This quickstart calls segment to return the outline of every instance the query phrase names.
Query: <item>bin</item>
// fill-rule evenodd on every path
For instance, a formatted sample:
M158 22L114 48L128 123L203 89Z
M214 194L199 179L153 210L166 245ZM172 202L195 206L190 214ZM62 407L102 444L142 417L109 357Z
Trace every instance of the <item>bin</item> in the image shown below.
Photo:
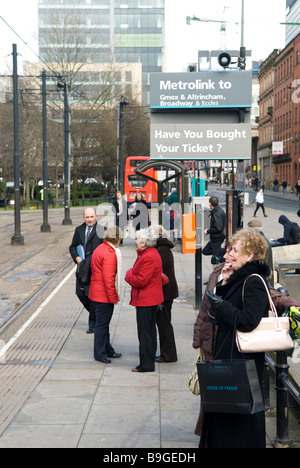
M300 287L299 289L300 281L300 260L296 260L292 261L275 261L275 270L277 271L278 283L282 285L282 286L286 288L290 296L300 301Z

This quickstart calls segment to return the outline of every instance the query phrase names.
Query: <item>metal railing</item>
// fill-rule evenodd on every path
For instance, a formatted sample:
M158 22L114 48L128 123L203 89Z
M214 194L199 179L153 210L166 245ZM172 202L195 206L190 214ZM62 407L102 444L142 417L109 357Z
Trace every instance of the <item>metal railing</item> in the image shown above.
M300 405L300 392L292 383L289 379L289 365L287 361L287 356L285 352L276 352L276 363L272 358L269 353L266 353L266 362L269 367L275 374L276 407L276 436L274 442L277 448L291 448L291 441L289 437L289 423L288 400L288 394L291 395L298 405ZM269 389L265 390L268 398Z

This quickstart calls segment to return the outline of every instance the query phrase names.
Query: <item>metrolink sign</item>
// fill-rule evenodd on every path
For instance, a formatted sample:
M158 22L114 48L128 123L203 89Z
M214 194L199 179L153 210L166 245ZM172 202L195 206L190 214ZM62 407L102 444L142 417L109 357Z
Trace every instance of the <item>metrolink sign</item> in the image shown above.
M252 91L251 82L252 78L251 71L227 71L225 72L176 73L156 73L151 74L150 90L150 106L151 110L182 109L236 108L249 108L252 104Z
M251 109L252 97L252 76L251 71L224 71L220 72L180 73L151 73L150 92L151 128L150 155L151 159L176 159L180 160L191 159L251 159L251 128L249 107Z

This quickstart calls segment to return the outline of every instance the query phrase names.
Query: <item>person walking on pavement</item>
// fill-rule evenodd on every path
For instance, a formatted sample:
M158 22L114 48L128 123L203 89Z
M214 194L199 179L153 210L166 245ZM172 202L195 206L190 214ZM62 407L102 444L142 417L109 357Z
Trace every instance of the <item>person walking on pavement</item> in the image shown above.
M278 181L279 183L278 178L277 176L273 181L273 191L277 192L278 190Z
M256 195L256 208L253 216L256 217L256 214L259 208L261 208L263 212L264 217L267 217L266 212L265 214L264 199L263 189L261 188Z
M219 205L219 199L215 196L209 197L210 215L210 227L204 231L205 235L209 234L210 238L209 242L205 246L202 251L202 255L212 255L212 263L219 263L218 259L222 256L221 253L221 245L225 238L224 229L225 231L225 224L226 216L224 211Z
M113 205L115 209L115 225L119 227L122 231L124 236L125 234L125 230L127 225L128 215L127 204L125 200L121 191L117 191L115 200L113 201ZM120 244L121 246L123 243L123 239L121 239Z
M297 196L300 196L300 178L295 185L296 193Z
M161 257L162 261L163 273L168 277L169 282L163 286L164 302L158 306L157 317L157 325L159 337L160 351L160 355L156 357L156 362L162 363L167 362L176 362L178 358L173 327L171 321L171 312L174 299L178 297L179 294L178 287L175 275L174 262L174 258L171 249L174 249L174 244L166 238L166 232L163 226L153 226L153 230L158 236L156 243L157 250Z
M121 266L122 260L121 253L118 247L122 237L121 229L115 226L107 229L105 238L102 244L97 247L92 255L91 268L91 279L89 291L89 298L92 302L96 317L96 321L94 337L94 360L108 364L112 362L109 358L117 358L121 357L121 353L116 352L110 342L109 326L114 310L114 304L118 304L120 297Z
M132 286L130 304L136 307L137 326L139 345L139 357L140 361L138 365L131 370L134 372L155 372L155 357L157 346L156 317L157 317L157 306L164 302L162 278L162 260L156 248L155 248L157 237L151 229L146 228L136 231L137 259L133 267L128 270L124 280Z
M69 250L71 256L75 264L79 264L84 259L91 255L96 248L103 242L102 238L98 237L97 230L97 216L94 208L85 208L83 215L84 223L77 227L76 227ZM87 333L94 333L95 323L96 325L96 319L94 310L90 300L88 297L89 293L89 285L83 286L76 279L76 295L80 301L89 313L88 328Z

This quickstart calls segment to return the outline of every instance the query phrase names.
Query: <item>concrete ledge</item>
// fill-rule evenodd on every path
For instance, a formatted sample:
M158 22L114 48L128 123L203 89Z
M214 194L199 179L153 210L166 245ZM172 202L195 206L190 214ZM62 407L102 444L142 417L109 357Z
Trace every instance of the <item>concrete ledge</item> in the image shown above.
M275 247L272 248L272 252L273 270L274 283L278 283L278 276L277 272L275 268L276 264L276 262L281 261L289 261L300 260L300 244L295 244L297 245L290 245Z

